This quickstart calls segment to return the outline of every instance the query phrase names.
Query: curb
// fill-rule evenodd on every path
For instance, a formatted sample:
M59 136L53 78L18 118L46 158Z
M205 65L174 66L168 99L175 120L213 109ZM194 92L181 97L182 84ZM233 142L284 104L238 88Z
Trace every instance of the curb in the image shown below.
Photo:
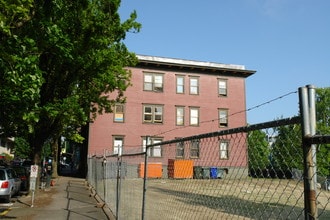
M108 218L110 220L115 220L116 218L112 211L111 210L108 206L96 192L96 191L86 180L86 185L87 189L91 191L90 197L94 197L94 198L97 202L97 207L102 208L104 212Z

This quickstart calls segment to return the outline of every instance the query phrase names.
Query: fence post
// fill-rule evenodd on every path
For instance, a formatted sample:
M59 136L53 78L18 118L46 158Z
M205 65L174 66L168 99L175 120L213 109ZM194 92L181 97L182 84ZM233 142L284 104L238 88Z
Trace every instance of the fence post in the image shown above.
M119 219L120 211L120 204L121 188L121 171L122 159L121 154L118 154L117 157L117 172L116 189L116 219Z
M107 174L106 176L107 172L107 160L105 155L104 155L102 163L103 167L103 184L104 190L103 188L104 194L104 201L106 201L106 180Z
M145 214L145 210L146 196L146 192L147 188L146 183L147 185L147 181L148 163L147 165L148 161L148 150L149 136L147 136L146 139L145 156L144 167L144 171L143 188L143 196L142 207L142 211L141 215L142 213L141 219L144 220Z
M316 121L315 116L315 90L313 86L306 87L299 87L299 99L300 111L302 119L302 132L304 164L304 197L305 215L305 219L317 219L316 189L317 178L316 173L316 155L315 146L310 144L306 143L305 139L307 136L311 136L315 134L315 125Z

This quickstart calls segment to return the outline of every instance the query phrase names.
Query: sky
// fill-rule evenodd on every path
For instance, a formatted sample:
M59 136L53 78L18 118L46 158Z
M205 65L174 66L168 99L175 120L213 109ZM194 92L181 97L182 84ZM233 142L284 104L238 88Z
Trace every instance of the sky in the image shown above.
M126 20L134 9L137 13L137 21L143 25L139 33L127 33L124 42L130 51L136 54L229 64L244 65L247 70L256 70L256 73L246 79L246 100L247 120L249 124L261 123L281 118L291 117L297 115L299 110L298 88L310 85L321 88L330 86L330 0L324 0L187 0L122 0L119 12L122 20Z

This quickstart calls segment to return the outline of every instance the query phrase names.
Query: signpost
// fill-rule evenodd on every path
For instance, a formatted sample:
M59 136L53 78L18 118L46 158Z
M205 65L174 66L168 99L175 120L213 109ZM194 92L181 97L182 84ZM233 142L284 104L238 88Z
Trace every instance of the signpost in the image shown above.
M38 173L38 166L36 165L31 165L30 180L30 189L32 192L32 202L31 207L33 207L34 201L34 196L35 192Z

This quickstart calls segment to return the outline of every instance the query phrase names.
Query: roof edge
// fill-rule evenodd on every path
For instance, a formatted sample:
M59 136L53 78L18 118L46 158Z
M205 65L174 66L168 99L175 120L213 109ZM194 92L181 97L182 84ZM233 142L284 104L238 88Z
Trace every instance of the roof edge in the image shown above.
M218 63L214 62L198 61L182 59L153 56L141 55L138 54L136 55L139 61L146 62L163 64L182 65L192 66L199 67L210 68L229 69L242 70L246 70L244 65L228 64Z

